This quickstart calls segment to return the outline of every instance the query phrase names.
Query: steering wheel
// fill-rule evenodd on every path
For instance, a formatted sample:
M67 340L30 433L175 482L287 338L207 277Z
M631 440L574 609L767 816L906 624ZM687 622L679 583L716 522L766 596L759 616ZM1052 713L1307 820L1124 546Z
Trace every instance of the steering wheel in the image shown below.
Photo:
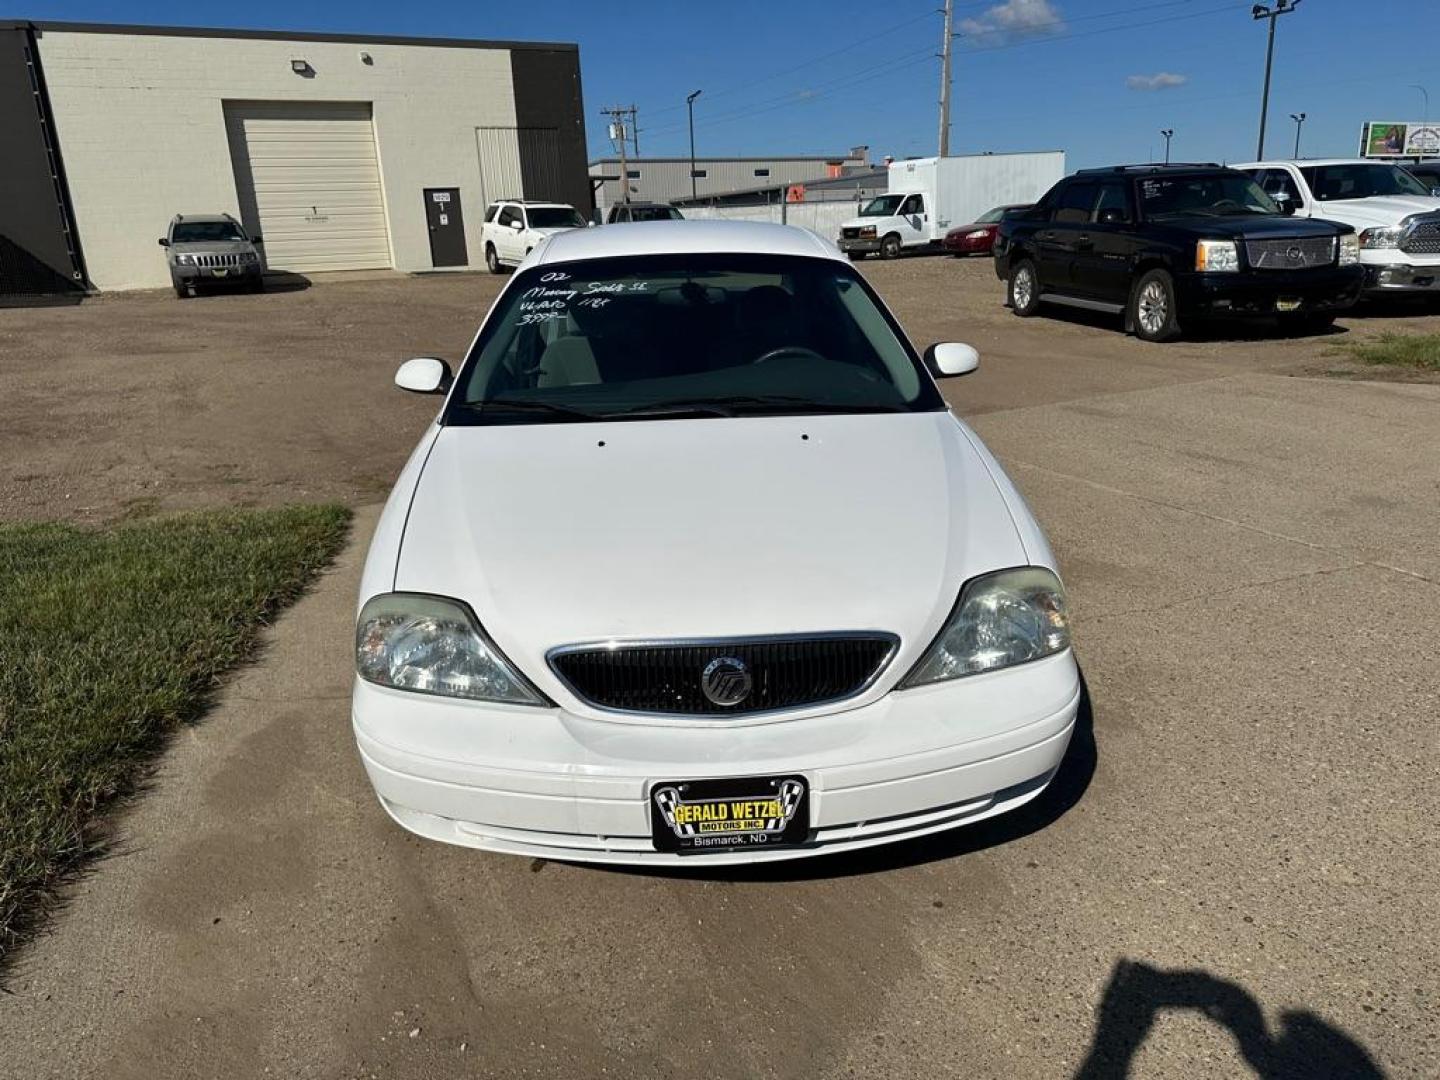
M793 345L779 347L768 351L756 358L752 363L761 364L783 356L790 355L818 360L827 363L827 358L815 351L806 347Z

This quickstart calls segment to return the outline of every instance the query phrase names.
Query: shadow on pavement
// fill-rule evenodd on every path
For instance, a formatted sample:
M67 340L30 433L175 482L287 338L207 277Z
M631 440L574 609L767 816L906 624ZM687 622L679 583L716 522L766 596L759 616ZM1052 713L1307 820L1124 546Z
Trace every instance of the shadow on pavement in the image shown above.
M1099 1018L1090 1050L1072 1080L1125 1080L1136 1055L1162 1010L1185 1009L1198 1012L1230 1031L1245 1062L1260 1080L1317 1080L1330 1077L1348 1080L1384 1080L1385 1075L1364 1047L1341 1030L1308 1011L1287 1011L1281 1015L1278 1033L1270 1030L1258 1001L1241 986L1197 969L1169 971L1125 959L1116 965L1099 1008Z
M1002 815L927 836L848 853L839 853L781 862L708 867L697 861L693 870L688 867L605 867L604 872L732 881L775 882L834 879L888 871L956 857L1007 844L1050 826L1079 802L1091 783L1098 761L1089 688L1081 672L1081 694L1073 733L1064 758L1049 785L1034 800Z
M266 270L264 274L265 288L267 292L290 292L304 290L310 288L312 284L311 279L301 274L286 271Z

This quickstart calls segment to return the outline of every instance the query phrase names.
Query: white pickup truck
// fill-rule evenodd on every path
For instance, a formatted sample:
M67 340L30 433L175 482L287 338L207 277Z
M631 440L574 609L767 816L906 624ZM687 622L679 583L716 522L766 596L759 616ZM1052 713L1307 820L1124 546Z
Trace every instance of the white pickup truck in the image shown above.
M1366 289L1373 292L1440 292L1440 198L1402 167L1388 162L1360 159L1278 160L1248 163L1233 166L1252 175L1286 213L1350 224L1359 234L1361 264L1366 268Z
M871 199L857 217L840 223L837 245L854 260L873 253L891 259L904 250L938 245L949 229L975 221L981 215L996 206L1033 203L1065 174L1064 152L1046 152L936 157L891 162L887 172L888 193Z

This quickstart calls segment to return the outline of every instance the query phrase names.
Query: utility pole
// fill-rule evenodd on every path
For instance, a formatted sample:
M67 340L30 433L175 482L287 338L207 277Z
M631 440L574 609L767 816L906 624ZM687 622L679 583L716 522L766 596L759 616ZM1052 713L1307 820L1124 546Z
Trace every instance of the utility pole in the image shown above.
M1170 159L1170 147L1171 139L1174 133L1174 129L1161 129L1160 134L1165 138L1165 157L1164 161L1168 166Z
M943 34L941 60L942 60L938 152L941 157L948 156L949 152L950 131L952 52L953 36L952 31L953 9L953 0L945 0L943 11Z
M627 151L627 141L629 137L626 121L633 118L636 111L634 105L626 107L617 106L601 109L602 115L606 115L610 120L608 132L612 142L617 143L620 157L621 203L629 203L629 185Z
M1253 20L1269 19L1267 53L1257 154L1257 158L1263 160L1265 156L1265 143L1266 127L1273 58L1276 19L1282 15L1292 13L1297 7L1300 0L1275 0L1274 7L1258 3L1252 7L1252 16Z
M1295 142L1293 158L1298 160L1300 157L1301 128L1307 117L1306 113L1302 112L1297 114L1290 114L1290 118L1294 121L1296 125Z
M694 101L703 91L698 89L687 95L686 99L689 127L690 161L689 167L693 201L696 196L695 154L693 107Z
M638 111L633 104L630 108L630 130L633 142L635 157L640 159L640 153L638 143Z

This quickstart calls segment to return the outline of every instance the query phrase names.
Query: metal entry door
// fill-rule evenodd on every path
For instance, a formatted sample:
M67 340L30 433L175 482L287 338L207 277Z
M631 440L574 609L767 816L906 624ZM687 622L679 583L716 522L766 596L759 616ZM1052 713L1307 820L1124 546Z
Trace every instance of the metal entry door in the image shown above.
M459 266L468 265L468 260L459 190L455 188L425 189L424 196L432 262L434 267Z

